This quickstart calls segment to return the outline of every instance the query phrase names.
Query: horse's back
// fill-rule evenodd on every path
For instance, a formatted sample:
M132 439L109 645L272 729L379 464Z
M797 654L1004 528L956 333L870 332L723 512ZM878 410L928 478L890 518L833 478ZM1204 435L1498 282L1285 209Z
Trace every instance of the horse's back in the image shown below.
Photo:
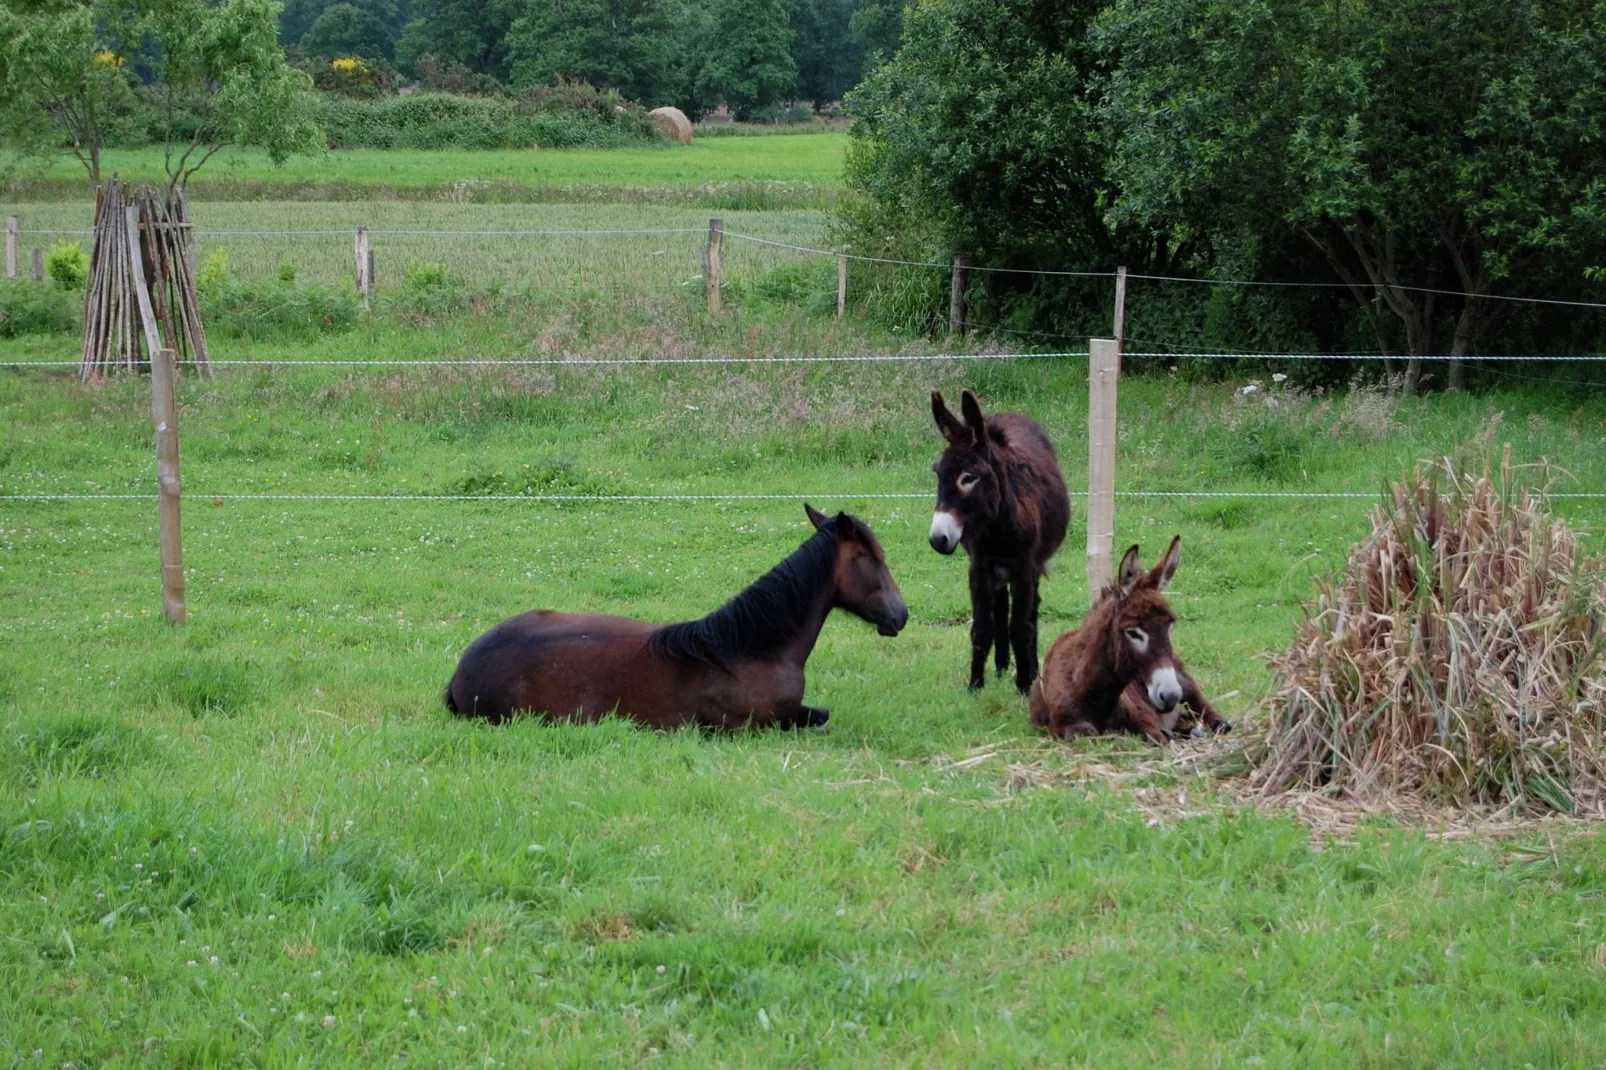
M633 677L632 668L651 664L644 656L647 637L656 629L654 625L628 618L594 614L568 614L536 609L505 620L484 633L467 648L447 689L446 704L455 713L501 721L517 711L541 711L557 717L602 717L619 704L625 682Z

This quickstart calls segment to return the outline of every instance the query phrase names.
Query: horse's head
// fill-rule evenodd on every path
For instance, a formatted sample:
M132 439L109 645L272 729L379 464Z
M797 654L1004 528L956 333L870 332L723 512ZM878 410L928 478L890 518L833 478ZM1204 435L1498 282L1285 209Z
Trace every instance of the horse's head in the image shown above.
M1174 537L1164 557L1147 573L1139 565L1139 547L1135 544L1128 550L1121 561L1113 590L1114 603L1110 620L1109 642L1112 661L1123 681L1138 680L1145 686L1150 704L1161 713L1169 713L1181 699L1182 691L1170 638L1171 628L1176 619L1162 592L1172 579L1180 559L1180 538Z
M940 392L932 391L933 418L949 445L933 468L937 476L938 496L929 536L930 545L941 554L951 554L961 543L965 531L983 529L996 519L1002 506L1002 474L997 465L995 446L1003 444L990 435L975 395L967 389L962 394L962 422L949 411Z
M856 517L840 512L832 518L805 504L807 515L817 529L833 531L837 539L834 572L836 591L834 606L848 611L875 625L882 636L896 636L908 621L908 609L899 589L887 568L884 553L870 528Z

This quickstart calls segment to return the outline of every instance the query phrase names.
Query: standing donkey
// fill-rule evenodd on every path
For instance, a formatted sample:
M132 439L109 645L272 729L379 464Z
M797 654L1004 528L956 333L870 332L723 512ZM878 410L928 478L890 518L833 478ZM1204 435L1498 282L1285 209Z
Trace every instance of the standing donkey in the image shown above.
M1189 707L1206 729L1220 734L1231 729L1204 697L1171 649L1170 632L1176 618L1162 593L1174 575L1180 560L1180 536L1175 536L1162 560L1148 573L1141 572L1138 545L1130 547L1121 561L1116 583L1106 588L1078 628L1059 637L1048 649L1041 676L1032 689L1030 706L1032 721L1055 737L1068 738L1114 730L1134 731L1161 745L1172 738L1181 703Z
M1070 516L1069 498L1053 445L1041 427L1022 413L999 413L985 419L974 394L966 389L962 396L962 422L949 411L940 392L932 391L932 415L949 446L935 465L939 492L929 537L932 548L947 556L962 544L970 560L969 582L972 608L970 689L984 687L987 654L996 645L995 663L1000 676L1008 669L1011 644L1014 650L1017 688L1024 694L1030 690L1038 670L1037 633L1040 583L1048 562L1064 540Z

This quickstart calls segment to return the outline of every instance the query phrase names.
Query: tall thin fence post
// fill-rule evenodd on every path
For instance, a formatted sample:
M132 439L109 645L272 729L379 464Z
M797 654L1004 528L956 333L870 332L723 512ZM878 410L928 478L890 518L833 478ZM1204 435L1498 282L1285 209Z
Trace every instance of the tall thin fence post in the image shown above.
M848 277L848 262L846 254L838 254L837 259L838 276L837 287L836 317L839 321L844 317L845 311Z
M723 219L718 218L710 219L708 239L705 254L705 275L708 311L712 313L719 313L721 306L721 296L720 291L722 264Z
M20 218L15 215L7 215L6 220L5 249L5 265L6 277L13 278L18 275L18 245L20 234Z
M356 286L362 297L365 308L371 307L369 271L371 265L368 227L363 226L355 228L354 236L354 257Z
M367 249L366 266L366 280L370 297L377 291L377 280L374 247L370 244Z
M1127 289L1127 267L1121 266L1116 268L1115 298L1113 320L1113 338L1118 348L1118 352L1124 351L1124 332L1125 308Z
M176 421L176 351L163 347L153 353L151 363L152 409L154 423L158 485L159 530L163 615L171 624L183 624L185 619L185 596L182 560L180 513L181 489L179 474L179 442Z
M968 260L962 255L955 255L953 262L951 276L949 322L949 335L964 333L966 327L967 310L965 296L968 283Z
M1087 573L1090 605L1111 578L1113 539L1117 416L1117 388L1120 366L1120 344L1112 339L1090 339L1089 344L1089 481L1087 535Z
M35 247L31 251L31 271L33 280L37 282L43 282L45 277L44 256L44 249Z

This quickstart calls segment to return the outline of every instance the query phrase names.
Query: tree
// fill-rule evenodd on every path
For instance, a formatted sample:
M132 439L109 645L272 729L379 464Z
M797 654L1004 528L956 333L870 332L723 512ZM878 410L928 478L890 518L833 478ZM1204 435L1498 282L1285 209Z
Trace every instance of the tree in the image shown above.
M330 8L342 2L348 2L383 25L393 41L399 36L403 28L411 19L411 0L286 0L280 15L280 38L287 47L300 41L318 19Z
M348 3L338 3L325 9L300 39L299 50L302 56L326 60L342 57L389 60L393 56L394 40L388 27L375 15Z
M1111 143L1111 176L1120 191L1110 218L1144 226L1215 251L1286 228L1318 250L1360 303L1374 300L1388 311L1412 358L1439 352L1447 327L1451 357L1468 356L1498 314L1489 299L1496 289L1521 293L1523 267L1539 259L1585 264L1601 250L1606 161L1600 152L1600 116L1606 101L1606 6L1596 0L1471 0L1449 5L1432 0L1118 0L1100 25L1099 39L1113 69L1101 113ZM1385 353L1396 350L1396 331L1378 319L1377 340ZM1422 366L1415 358L1407 366L1408 386L1415 388ZM1449 386L1462 385L1460 359L1451 362Z
M780 102L793 90L798 72L789 51L792 34L786 12L779 0L720 0L713 6L713 27L691 89L701 110L727 104L738 118L749 118L758 109Z
M1088 26L1100 5L1092 0L926 0L905 10L902 49L873 70L847 100L858 121L852 129L849 181L869 197L876 212L893 226L928 231L933 245L924 255L964 252L991 264L1051 268L1108 265L1111 239L1101 214L1102 162L1093 133L1088 88L1094 56L1087 40Z
M902 30L904 0L861 0L849 19L849 31L852 39L862 52L866 65L875 62L877 56L884 58L892 56L899 48Z
M669 53L674 43L668 5L658 0L532 0L525 14L512 24L507 37L507 49L514 85L549 85L561 77L619 91L626 98L654 106L675 101L684 87L674 73Z
M83 164L93 182L100 182L102 151L110 137L125 126L135 110L135 78L125 56L127 38L110 4L25 5L0 0L0 131L9 147L27 153L69 152Z
M310 79L287 65L277 39L277 5L271 0L141 0L132 28L144 43L140 55L171 186L180 187L219 150L234 144L263 147L276 162L294 153L314 151L322 147L321 132L311 117Z
M413 9L417 17L404 28L395 48L396 63L405 69L417 74L419 60L430 55L442 63L460 65L472 73L505 82L510 74L506 39L512 25L524 12L525 0L414 0Z
M865 49L849 28L858 0L784 0L792 36L790 52L797 71L796 94L798 98L812 102L816 107L841 98L859 81L864 66Z

